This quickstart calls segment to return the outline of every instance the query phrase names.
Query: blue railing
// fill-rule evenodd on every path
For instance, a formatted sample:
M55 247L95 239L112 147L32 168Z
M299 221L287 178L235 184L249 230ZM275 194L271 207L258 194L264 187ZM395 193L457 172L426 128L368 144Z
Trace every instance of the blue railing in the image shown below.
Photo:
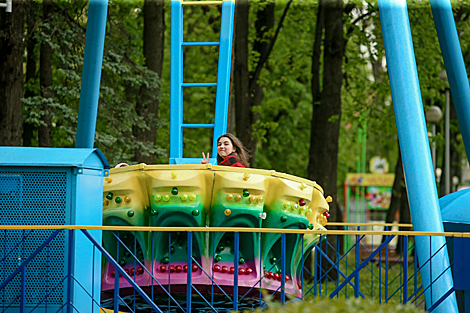
M240 265L240 232L233 232L233 266L222 281L215 276L217 269L205 267L203 257L193 253L195 233L201 231L214 236L218 229L188 229L186 233L187 245L186 263L171 261L172 250L168 251L168 262L158 270L153 263L153 252L160 243L151 239L152 250L150 260L144 259L137 249L137 232L143 228L121 227L108 227L116 240L115 251L108 251L85 229L56 229L31 251L25 254L25 246L31 243L29 239L44 231L31 226L30 230L3 229L2 244L4 248L0 263L1 282L0 287L1 312L105 312L105 308L112 311L137 312L144 307L149 311L166 312L176 308L187 313L196 307L204 306L209 311L216 312L263 307L267 299L278 300L284 304L293 298L302 299L319 298L342 299L357 297L373 300L382 303L411 303L424 308L424 294L427 290L421 284L420 271L430 268L439 251L435 252L429 260L418 265L413 239L423 234L407 232L328 231L328 240L321 240L311 255L313 261L311 265L304 265L297 275L286 276L286 238L293 229L281 234L280 258L266 262L266 269L259 262L259 276L247 286L245 268ZM88 282L80 281L74 275L74 265L69 257L65 258L64 270L54 273L57 268L52 265L56 256L51 254L51 246L60 234L65 238L65 255L71 255L74 238L78 235L86 237L93 246L93 258L100 256L104 260L102 268L90 267L90 277L93 281L96 271L102 271L102 278L109 273L105 271L105 264L112 270L113 287L101 292L101 299L95 291L85 286ZM45 289L39 292L34 289L40 282L32 280L32 271L37 270L38 266L44 266L43 282L47 282ZM124 266L112 256L120 256L119 249L123 249L125 255L133 260L133 267ZM432 306L426 310L432 311L454 292L453 288L438 298L431 300ZM21 232L18 242L6 242L8 232ZM261 255L262 233L273 230L259 230L253 233L259 240L259 255ZM77 291L84 294L88 300L75 303ZM134 245L126 244L124 234L133 234ZM446 245L453 245L453 234L446 234ZM432 283L439 280L443 274L431 273ZM298 284L301 294L293 292L292 284ZM172 249L172 232L168 232L169 249ZM214 246L209 256L215 261L216 253ZM158 228L149 228L152 239ZM432 241L438 234L424 234ZM302 250L300 264L307 260ZM185 229L174 228L181 233ZM245 229L242 233L254 230ZM318 230L318 235L325 234ZM294 281L294 276L301 278ZM433 284L428 289L432 292ZM11 267L15 261L17 266Z

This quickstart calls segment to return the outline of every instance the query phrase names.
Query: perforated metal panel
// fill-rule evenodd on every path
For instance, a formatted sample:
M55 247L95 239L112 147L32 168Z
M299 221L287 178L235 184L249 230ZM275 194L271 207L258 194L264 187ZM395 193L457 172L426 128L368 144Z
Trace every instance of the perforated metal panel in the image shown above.
M0 167L0 220L2 225L60 225L67 224L67 207L69 190L68 179L69 172L65 170L43 171L39 172L31 171L8 171ZM61 232L42 252L35 257L27 267L26 300L28 304L37 304L47 296L47 303L51 305L63 303L65 286L61 282L65 276L66 266L66 232ZM0 242L2 249L0 275L3 280L17 268L19 264L41 245L47 237L52 234L53 230L9 230L0 232ZM8 302L19 303L19 299L15 300L20 293L20 275L18 275L0 294Z

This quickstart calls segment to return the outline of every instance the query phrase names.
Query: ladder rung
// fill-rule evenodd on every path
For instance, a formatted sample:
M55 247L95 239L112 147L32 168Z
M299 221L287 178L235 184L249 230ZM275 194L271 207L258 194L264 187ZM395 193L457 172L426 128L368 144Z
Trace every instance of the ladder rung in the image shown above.
M216 87L217 85L217 83L184 83L183 82L182 87Z
M182 1L182 5L221 5L223 1Z
M185 128L213 128L214 126L214 124L182 124L182 127Z
M218 46L221 44L218 42L183 42L182 45L185 46Z

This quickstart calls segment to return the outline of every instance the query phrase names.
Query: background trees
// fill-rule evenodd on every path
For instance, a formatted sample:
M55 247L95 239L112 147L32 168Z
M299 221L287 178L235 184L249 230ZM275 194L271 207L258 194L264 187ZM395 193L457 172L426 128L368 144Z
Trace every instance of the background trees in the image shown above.
M375 155L386 157L393 168L398 159L398 145L376 2L307 1L239 0L237 4L234 46L233 81L230 115L230 127L251 150L253 165L313 179L323 186L326 194L334 197L332 220L340 220L341 188L346 172L356 172L356 157L361 153L357 137L359 130L367 130L367 159ZM87 1L16 0L12 14L0 13L0 145L73 147L75 135L87 14ZM169 26L169 2L160 0L118 1L110 0L108 18L96 139L95 145L105 153L110 163L127 162L167 163L169 139ZM429 6L410 2L409 12L424 105L443 105L445 84L436 75L444 68ZM184 36L187 41L217 41L220 24L220 7L214 6L184 7ZM185 82L215 82L217 73L217 50L213 46L184 49ZM215 88L197 88L184 93L184 121L194 123L211 123L214 116ZM206 129L191 129L184 132L184 156L199 157L201 152L211 150L212 134ZM466 62L470 61L467 36L470 28L468 6L458 3L454 9ZM457 124L453 122L452 176L458 175L463 152ZM438 135L435 139L443 156L443 135Z

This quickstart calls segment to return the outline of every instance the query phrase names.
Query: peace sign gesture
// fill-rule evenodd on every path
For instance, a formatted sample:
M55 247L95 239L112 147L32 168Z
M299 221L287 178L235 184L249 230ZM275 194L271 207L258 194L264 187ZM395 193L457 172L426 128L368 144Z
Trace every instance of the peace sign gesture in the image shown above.
M201 160L201 164L207 164L209 163L209 159L210 155L209 157L209 151L207 154L207 159L206 157L204 153L204 152L202 153L203 159Z

